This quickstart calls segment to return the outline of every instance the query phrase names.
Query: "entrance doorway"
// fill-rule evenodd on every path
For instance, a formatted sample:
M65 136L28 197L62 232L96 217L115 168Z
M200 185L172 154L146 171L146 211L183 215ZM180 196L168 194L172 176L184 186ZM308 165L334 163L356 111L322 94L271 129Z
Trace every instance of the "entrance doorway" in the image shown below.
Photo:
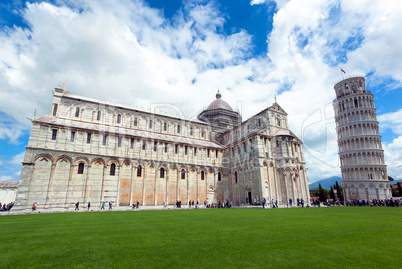
M249 191L248 194L248 200L250 204L253 204L252 195L251 196L251 191Z

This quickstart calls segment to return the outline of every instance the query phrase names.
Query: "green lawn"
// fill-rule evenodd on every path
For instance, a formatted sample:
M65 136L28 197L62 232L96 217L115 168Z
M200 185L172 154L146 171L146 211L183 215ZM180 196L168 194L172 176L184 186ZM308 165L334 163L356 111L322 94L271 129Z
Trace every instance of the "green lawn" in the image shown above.
M402 208L361 208L343 207L339 208L257 209L218 209L112 212L88 212L56 214L43 214L0 217L1 238L0 251L0 268L132 268L402 268L400 258L402 247Z

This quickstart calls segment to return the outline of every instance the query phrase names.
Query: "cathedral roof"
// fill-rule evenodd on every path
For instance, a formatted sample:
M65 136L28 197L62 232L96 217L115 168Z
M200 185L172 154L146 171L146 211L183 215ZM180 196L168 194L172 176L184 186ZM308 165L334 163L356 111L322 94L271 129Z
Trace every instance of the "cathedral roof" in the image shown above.
M221 98L221 94L218 92L216 95L216 99L208 106L207 110L216 109L224 109L228 110L233 111L233 110L229 104L223 100Z
M19 183L19 181L1 181L0 183L0 187L3 188L17 188Z
M191 144L197 146L213 148L223 149L224 147L214 142L207 140L168 134L164 134L156 132L129 128L95 123L63 118L54 117L47 115L36 119L32 119L33 122L37 122L61 126L64 126L68 128L89 130L96 131L103 133L114 133L122 135L133 136L151 140L168 141L175 143L186 144Z
M275 103L270 107L268 109L276 111L284 114L287 115L287 114L279 104L275 101Z

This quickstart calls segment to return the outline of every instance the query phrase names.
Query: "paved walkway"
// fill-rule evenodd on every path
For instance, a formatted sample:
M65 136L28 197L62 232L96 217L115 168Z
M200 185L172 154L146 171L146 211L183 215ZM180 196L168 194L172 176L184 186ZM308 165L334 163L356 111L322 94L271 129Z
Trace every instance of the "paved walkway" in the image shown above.
M68 210L46 209L37 208L35 211L27 210L24 211L12 209L10 210L12 211L0 212L0 216L13 215L22 215L37 214L60 213L76 213L97 212L120 211L136 211L159 210L193 210L196 208L192 206L190 209L188 205L182 205L182 207L178 208L174 205L170 205L166 207L162 205L155 206L139 206L139 209L133 209L129 206L124 206L114 207L110 211L106 205L105 210L101 210L92 206L88 212L87 207L80 207L79 211L74 210L74 208L69 208ZM262 209L261 205L244 205L240 206L234 206L231 208L244 209ZM202 205L197 208L200 209L210 209L205 207ZM285 205L283 206L279 205L278 208L290 208ZM274 209L271 207L266 207L266 209ZM297 206L292 206L292 208L297 208Z

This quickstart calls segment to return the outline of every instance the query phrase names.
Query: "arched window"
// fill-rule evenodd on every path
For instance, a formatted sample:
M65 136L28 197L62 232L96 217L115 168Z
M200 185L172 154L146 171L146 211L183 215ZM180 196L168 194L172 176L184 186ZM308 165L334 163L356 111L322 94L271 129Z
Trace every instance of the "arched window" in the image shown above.
M201 171L201 180L204 180L205 174L204 176L204 171Z
M110 167L110 175L113 176L115 175L115 172L116 166L113 162Z
M280 120L281 119L277 118L277 126L281 126Z
M137 168L137 177L141 177L142 173L142 167L139 165Z
M57 112L58 104L54 104L53 111L53 116L56 116Z
M164 122L163 130L166 131L167 131L167 124L168 123Z
M190 130L190 135L193 135L193 127L191 127Z
M180 125L177 125L177 133L180 133Z
M276 141L276 146L279 147L280 145L279 141L277 139Z
M181 171L181 179L185 179L185 171L183 168Z
M238 183L238 179L237 170L235 173L235 183L237 184Z
M218 172L218 181L221 181L221 172Z
M152 120L150 120L149 123L149 128L152 129Z
M78 174L83 174L84 172L84 163L79 163L78 170Z
M76 108L75 117L79 117L80 109L79 107Z
M121 114L118 114L117 117L117 124L120 124L121 122Z
M56 140L57 136L57 129L53 129L52 132L52 140Z
M136 116L134 119L134 126L137 126L138 125L138 121Z
M160 168L160 178L164 178L165 176L165 170L162 166L162 168Z
M205 135L205 134L204 130L201 130L201 137L204 137Z

